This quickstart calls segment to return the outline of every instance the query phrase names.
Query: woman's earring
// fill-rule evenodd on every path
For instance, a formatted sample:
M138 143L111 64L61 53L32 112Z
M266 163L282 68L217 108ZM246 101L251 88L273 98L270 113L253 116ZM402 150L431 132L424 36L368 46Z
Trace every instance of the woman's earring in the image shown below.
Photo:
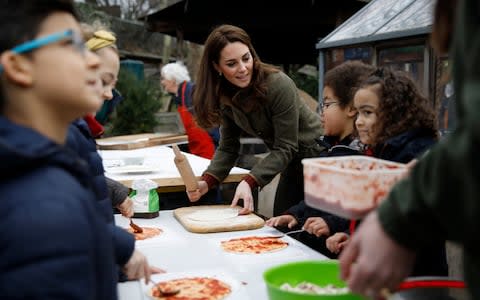
M221 78L223 74L221 73L223 72L219 72L219 75Z

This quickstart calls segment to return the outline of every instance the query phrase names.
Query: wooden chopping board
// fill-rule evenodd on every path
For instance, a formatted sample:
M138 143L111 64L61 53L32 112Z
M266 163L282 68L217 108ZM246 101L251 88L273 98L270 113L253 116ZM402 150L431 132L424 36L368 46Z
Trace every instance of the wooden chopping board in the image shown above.
M260 228L264 226L264 220L258 216L252 213L218 220L212 220L208 221L204 220L201 221L189 218L190 214L208 210L218 210L219 213L227 209L231 209L230 205L204 205L202 206L194 206L175 209L173 213L175 217L184 227L188 231L196 233L208 233L232 231L249 230Z
M162 133L144 133L142 134L135 134L129 135L117 136L106 138L96 139L99 150L129 150L161 145L188 142L188 137L182 134Z

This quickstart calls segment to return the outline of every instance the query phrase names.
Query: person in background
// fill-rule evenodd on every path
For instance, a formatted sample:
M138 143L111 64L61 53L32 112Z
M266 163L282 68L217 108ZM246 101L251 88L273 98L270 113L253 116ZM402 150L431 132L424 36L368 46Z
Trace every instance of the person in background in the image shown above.
M86 47L97 54L101 58L101 63L99 71L101 87L100 93L104 103L112 101L116 93L115 88L120 67L120 60L114 34L104 25L100 21L96 21L91 24L81 23L83 35L86 41ZM133 200L128 196L129 188L117 181L105 177L107 183L109 196L113 207L126 217L133 217ZM95 135L95 128L102 128L96 132L103 132L103 126L94 118L92 114L89 114L82 119L78 119L73 123L90 142L90 150L93 156L98 156L96 152ZM101 170L95 170L94 173L103 175L103 165ZM101 164L101 157L99 161L92 164L94 165ZM95 152L93 146L93 145L95 145Z
M116 44L116 38L113 33L107 29L105 25L98 21L95 21L92 25L84 23L81 24L84 37L87 42L87 48L92 51L97 53L102 56L104 70L101 71L102 97L105 103L113 100L114 96L114 88L117 81L118 74L120 67L120 62L118 54L118 50ZM102 111L100 109L99 111L88 114L83 118L87 123L94 138L98 138L102 136L104 132L104 128L101 122L96 119L95 115ZM115 103L119 103L118 96ZM103 103L101 109L105 109Z
M359 61L348 61L326 72L324 83L321 118L325 134L317 141L326 149L320 153L319 157L328 157L360 154L360 145L354 134L354 124L356 116L356 111L353 106L353 96L361 83L375 68ZM348 228L349 220L337 216L314 208L308 207L304 200L291 207L282 215L267 220L266 224L270 226L287 226L290 230L300 228L306 230L294 237L314 249L331 258L336 258L338 252L332 252L327 249L325 243L327 237L338 232L343 232Z
M89 171L81 159L64 145L69 124L75 119L99 108L101 103L96 84L100 62L98 56L85 50L73 3L67 0L29 1L1 1L0 24L4 29L0 34L0 137L0 191L2 207L0 223L4 229L0 236L0 290L2 299L117 299L117 283L113 255L113 237L105 220L101 215L91 187L93 183Z
M450 47L450 57L453 63L453 77L456 100L457 123L453 132L445 139L430 150L412 169L409 177L397 184L377 210L368 215L340 257L341 273L353 292L362 294L377 295L381 289L386 288L393 290L408 274L415 259L417 249L437 239L445 239L460 243L463 247L464 255L464 274L472 299L480 299L480 286L477 281L480 276L480 203L478 199L480 184L480 167L478 157L478 144L480 140L480 55L480 3L475 0L438 0L436 4L432 40L438 54L445 54Z
M414 266L424 260L428 253L423 256L421 251L446 239L464 243L466 258L466 277L476 298L480 297L478 259L472 259L478 252L478 214L480 213L476 191L479 181L477 174L478 168L472 159L478 151L475 147L478 136L478 125L475 120L480 112L476 106L467 111L466 104L478 102L480 85L467 85L465 91L457 88L465 85L464 79L478 80L480 77L468 71L470 67L479 66L480 61L472 56L466 69L464 63L464 47L476 54L479 50L478 36L469 34L478 31L480 6L477 1L459 1L463 18L458 19L458 41L456 50L461 52L460 57L456 51L453 54L456 93L463 102L459 110L459 127L451 136L436 144L410 171L409 177L397 184L377 210L369 214L341 255L342 277L346 279L354 292L375 296L383 288L393 289L407 275ZM416 103L409 99L403 99L409 106L407 112L399 111L406 117L410 116L410 125L417 124L421 121L428 121L431 137L437 124L435 118L426 115L422 118L414 118L418 113L418 108L411 106ZM367 94L379 90L375 86L358 91L355 105L367 107L369 97L375 106L374 98ZM365 116L365 122L357 121L358 130L365 135L366 140L371 138L366 126L368 117L360 112L360 116ZM454 3L440 1L437 5L437 15L447 14L451 11L439 11L439 7L446 5L451 9ZM380 72L371 82L387 80L390 75ZM375 107L362 110L370 116L376 119ZM384 270L395 271L389 274L375 271L380 265ZM375 236L375 247L368 246L371 236ZM364 262L368 255L368 268ZM386 154L390 153L390 149L383 149ZM350 267L356 260L356 268ZM445 26L448 22L437 26ZM465 99L466 95L472 98Z
M151 272L156 273L163 271L149 266L146 258L141 252L135 249L135 241L133 236L122 228L115 225L112 210L112 205L120 210L124 216L129 217L133 216L133 202L128 196L129 188L120 183L105 177L102 160L96 149L96 144L84 117L74 121L69 128L66 145L77 153L88 163L91 175L94 180L94 190L97 196L97 200L102 209L103 216L110 224L114 236L115 256L117 265L125 272L120 273L120 280L146 278L147 281ZM100 59L98 74L100 86L99 95L103 101L107 100L112 97L111 91L114 87L115 79L119 71L119 57L113 43L115 39L111 32L105 30L96 31L86 43L87 49L94 48L98 50L94 51ZM84 35L87 27L83 24Z
M315 140L322 132L319 115L309 109L299 96L294 82L285 74L273 66L262 62L255 51L248 35L243 29L230 25L221 25L214 29L207 38L203 55L201 59L196 85L193 95L193 102L198 124L204 128L220 126L220 142L213 159L199 182L199 190L187 193L191 201L196 201L210 189L222 182L236 162L239 156L240 138L244 132L250 136L261 138L270 150L268 155L256 164L238 185L232 202L232 206L243 200L243 208L240 213L245 214L254 210L252 189L267 185L279 172L281 174L274 202L274 215L278 215L303 199L303 168L300 159L318 156L322 149Z
M218 127L212 129L208 132L197 125L192 114L193 107L192 98L192 91L194 87L194 83L192 82L188 71L185 65L180 62L176 62L172 63L168 63L161 68L161 84L166 91L172 95L172 100L176 105L186 132L188 139L188 151L193 154L209 159L212 159L215 149L215 139L218 135Z
M122 100L123 102L123 97L121 93L116 88L112 89L112 94L113 96L111 100L105 101L104 101L102 106L100 110L96 112L95 117L95 118L101 125L105 127L109 121L110 117L114 112L117 105L121 103Z
M400 71L394 71L384 68L379 68L366 79L355 94L354 103L355 107L358 111L356 126L360 140L366 146L365 153L374 157L401 163L408 163L418 158L438 141L439 136L438 125L434 108L427 98L422 96L414 81L405 73ZM422 247L418 253L414 267L410 276L448 276L446 257L445 239L432 239L431 243ZM344 245L349 242L340 232L334 239L338 239ZM335 248L335 243L328 242Z

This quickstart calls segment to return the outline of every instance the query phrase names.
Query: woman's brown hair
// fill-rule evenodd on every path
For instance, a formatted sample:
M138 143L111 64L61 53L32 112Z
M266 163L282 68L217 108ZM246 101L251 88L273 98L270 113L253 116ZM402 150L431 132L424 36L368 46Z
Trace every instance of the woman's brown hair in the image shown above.
M394 71L387 68L379 68L373 73L361 84L360 88L368 88L374 91L377 95L379 99L379 107L377 113L378 119L373 129L375 136L375 145L384 143L385 141L402 133L414 129L421 129L429 133L433 136L438 137L438 126L435 112L433 107L427 98L422 95L415 83L408 74L402 71Z
M224 103L232 105L241 105L236 103L234 96L238 89L230 84L223 76L219 75L214 67L214 63L219 64L220 55L222 50L230 43L239 42L247 46L253 58L253 66L251 84L243 90L249 89L250 95L251 103L241 103L242 107L253 107L266 101L266 95L267 89L265 81L269 74L279 71L276 67L262 62L254 49L249 36L243 29L232 25L220 25L211 32L206 41L204 51L201 59L193 94L193 101L197 124L204 128L211 128L221 124L221 119L220 104Z

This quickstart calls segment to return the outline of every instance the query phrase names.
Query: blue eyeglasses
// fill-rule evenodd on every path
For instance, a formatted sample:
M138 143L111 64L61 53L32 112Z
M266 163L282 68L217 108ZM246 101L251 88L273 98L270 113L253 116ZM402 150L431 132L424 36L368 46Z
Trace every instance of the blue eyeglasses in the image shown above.
M55 33L26 42L16 46L10 50L17 54L26 53L47 45L64 39L70 39L75 49L81 53L85 53L85 43L81 36L77 33L70 29L64 31ZM3 68L0 64L0 74L3 70Z

